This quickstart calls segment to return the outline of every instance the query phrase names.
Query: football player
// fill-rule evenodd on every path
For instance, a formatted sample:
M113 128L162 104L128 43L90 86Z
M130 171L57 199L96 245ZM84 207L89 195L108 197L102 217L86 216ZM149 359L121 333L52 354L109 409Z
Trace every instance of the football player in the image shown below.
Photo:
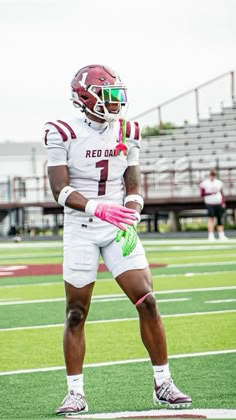
M140 330L143 343L149 353L154 373L154 385L153 398L155 403L173 407L188 407L191 403L191 398L177 389L172 380L168 364L165 332L153 292L152 280L144 249L137 235L136 228L143 206L141 190L139 162L140 132L138 123L125 121L125 114L127 106L127 88L114 70L102 65L89 65L77 71L71 83L73 104L81 111L78 116L68 121L62 119L47 122L44 131L44 142L48 151L48 175L52 192L56 201L64 208L64 230L63 237L64 245L63 272L66 300L66 320L64 332L64 354L67 376L68 393L55 413L59 415L73 415L86 412L88 407L84 392L83 377L83 364L85 352L85 342L84 327L88 313L98 268L100 255L121 288L136 308L139 316Z

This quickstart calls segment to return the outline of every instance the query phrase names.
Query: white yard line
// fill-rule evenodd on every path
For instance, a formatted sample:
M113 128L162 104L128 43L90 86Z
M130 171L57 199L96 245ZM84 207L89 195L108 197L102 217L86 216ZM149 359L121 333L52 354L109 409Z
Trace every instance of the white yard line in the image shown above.
M221 250L235 250L236 248L236 244L231 244L233 245L222 245L218 246L206 245L196 245L192 248L188 245L184 246L182 245L178 246L172 245L174 246L163 247L157 246L149 247L145 246L145 250L148 252L161 252L159 253L168 252L172 252L187 251L192 252L206 250L212 250L216 251Z
M105 420L110 419L133 419L131 418L140 419L159 419L164 418L169 419L173 418L177 419L186 418L195 418L218 419L236 419L236 409L190 409L173 409L169 410L165 409L161 409L142 411L130 411L120 412L106 413L86 414L82 414L75 416L65 416L65 418L70 419L80 419L101 419Z
M176 245L174 244L181 245L198 244L202 244L210 248L227 247L233 245L231 244L236 244L236 238L230 238L227 242L227 244L220 241L217 241L212 244L209 244L208 238L204 239L159 239L161 238L147 240L142 238L141 239L143 246L152 245ZM62 240L60 241L44 241L40 242L36 241L28 242L13 243L5 242L0 243L0 249L8 249L37 248L63 248Z
M209 311L203 312L183 313L162 315L162 318L170 318L185 317L192 316L213 315L218 314L235 313L236 309L231 309L229 310ZM0 329L0 333L3 332L8 332L25 330L40 329L53 328L62 327L65 325L60 323L61 324L51 324L34 326L18 327L6 328L2 328ZM131 317L129 318L120 318L116 319L100 320L94 320L88 321L87 320L86 325L93 324L112 323L121 322L134 321L138 321L138 317Z
M227 303L236 302L236 299L224 299L220 300L209 300L204 302L207 303L213 303L211 304L218 303L225 303L225 302Z
M183 293L218 291L225 290L235 290L236 286L228 286L224 287L220 286L221 287L216 287L192 289L175 289L160 291L154 291L153 293L156 295ZM0 306L3 305L25 304L32 303L43 303L58 302L65 301L65 297L61 297L59 298L52 298L44 299L15 301L14 300L10 301L3 301L3 299L0 300ZM117 300L117 301L124 300L129 300L124 294L110 294L108 295L97 295L92 297L92 302L107 302ZM187 298L179 298L173 299L161 299L163 300L158 299L158 302L163 302L174 301L183 299L186 300Z
M236 265L236 261L218 262L218 261L216 262L206 262L198 263L194 262L194 267L208 266L212 266L229 265ZM185 263L183 264L168 264L166 267L167 269L170 268L189 267L193 268L193 263Z
M198 255L185 255L183 258L187 260L191 260L202 259L210 259L214 256L212 254L210 257L208 253L205 254L202 253ZM214 257L215 258L217 259L217 262L221 257L222 259L227 258L236 258L235 253L236 252L232 253L226 254L219 253L221 254L215 254ZM178 255L170 257L171 256L167 256L163 257L160 253L158 258L159 258L161 263L165 263L164 262L168 263L170 260L171 259L178 259ZM156 258L152 258L148 257L149 263L154 263L156 262ZM151 249L149 250L147 248L144 250L148 251L152 251ZM155 248L153 251L158 252L157 248L156 250ZM236 248L236 247L234 248L235 250Z
M16 249L29 248L51 248L55 247L55 248L59 247L59 248L63 249L63 245L62 242L58 241L52 242L54 241L33 242L35 241L29 242L23 242L25 241L18 243L0 243L0 249L13 249L18 248Z
M236 349L230 349L228 350L223 350L204 352L191 353L174 355L170 355L168 359L176 359L196 357L201 357L218 355L227 354L232 354L236 353ZM150 362L150 358L142 358L138 359L133 359L113 361L108 362L94 363L85 364L83 368L93 368L107 366L121 365L126 364L146 362ZM0 372L0 376L4 376L17 374L30 373L41 372L56 371L65 369L65 366L57 366L53 367L49 367L32 369L27 369L11 371Z
M183 245L194 244L203 244L210 247L215 248L219 246L226 246L226 247L236 243L236 238L231 238L227 242L216 241L213 243L209 243L208 239L166 239L168 240L162 239L155 239L151 240L142 239L141 237L142 244L146 246L147 245L172 245L179 244Z
M163 274L153 274L152 277L153 279L166 278L186 277L191 276L203 276L222 275L222 273L227 274L225 273L232 274L234 270L225 270L223 271L214 271L186 273L181 273L169 274L171 273ZM62 281L50 282L44 282L34 283L26 284L28 283L21 284L1 285L0 283L0 289L4 288L9 289L11 289L17 287L28 287L26 288L33 286L33 287L38 286L43 286L62 285L63 287L63 281L61 280ZM97 281L98 283L103 282L114 282L114 279L110 278L98 278Z
M19 300L11 301L7 301L5 300L3 301L2 302L0 298L0 306L15 305L23 304L42 303L56 302L65 301L65 298L52 298L48 299L29 300L17 301ZM107 296L106 298L92 299L93 303L100 303L118 301L125 301L129 299L125 296L123 295L120 297L115 297ZM166 302L164 303L173 302L184 301L191 300L191 298L176 298L172 299L159 299L158 302L161 303Z

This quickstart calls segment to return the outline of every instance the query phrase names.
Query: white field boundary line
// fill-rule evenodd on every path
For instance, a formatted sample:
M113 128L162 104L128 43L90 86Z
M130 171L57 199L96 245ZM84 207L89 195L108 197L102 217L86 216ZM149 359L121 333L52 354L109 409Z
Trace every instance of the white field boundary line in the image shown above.
M119 412L107 413L85 414L80 414L76 416L65 416L66 419L101 419L105 420L110 419L149 419L161 419L166 418L167 420L173 418L178 419L185 418L195 418L218 419L236 419L236 409L189 409L161 409L142 411L131 411Z
M185 354L169 355L168 359L176 359L196 357L201 357L219 355L228 354L232 354L236 353L236 349L230 349L228 350L222 350L205 352L189 353ZM140 358L138 359L133 359L113 361L108 362L94 363L85 364L83 368L93 368L109 366L128 364L135 363L150 362L150 358ZM63 370L65 370L65 366L57 366L53 367L50 367L30 369L17 370L13 371L8 371L0 372L0 376L5 376L17 374L44 372Z
M220 314L235 313L236 309L232 309L230 310L224 310L212 311L202 312L188 313L172 314L162 315L162 318L175 318L182 317L208 315L215 315ZM55 328L62 327L65 325L60 323L61 324L51 324L34 326L18 327L6 328L2 328L0 329L0 333L3 332L7 332L18 331L27 330L38 329ZM88 321L87 320L86 325L93 324L114 323L119 322L138 321L139 317L132 317L130 318L109 319L107 320L94 320Z
M235 290L236 286L229 286L223 287L218 287L203 288L193 289L179 289L159 291L153 291L153 295L157 295L182 293L203 292L215 291L230 290ZM7 305L23 304L34 303L42 303L61 302L65 301L65 297L58 298L53 298L33 300L13 301L8 301L0 302L0 306ZM129 300L124 294L110 294L108 295L98 295L92 297L92 303L107 302L114 301ZM167 299L158 299L158 303L172 301L172 302L175 300ZM179 300L183 299L186 300L186 298L175 299Z

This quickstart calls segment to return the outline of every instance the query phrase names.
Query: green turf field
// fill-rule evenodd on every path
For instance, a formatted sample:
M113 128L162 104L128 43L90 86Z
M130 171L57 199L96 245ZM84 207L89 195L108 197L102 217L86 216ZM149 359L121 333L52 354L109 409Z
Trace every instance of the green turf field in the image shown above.
M152 269L155 296L165 325L168 344L169 359L172 375L178 387L193 397L193 409L236 409L236 240L212 243L202 240L165 241L143 240L149 262L167 265ZM66 385L62 346L62 338L65 304L62 275L53 275L16 276L9 274L11 269L32 264L43 265L62 263L62 244L58 242L22 243L16 244L0 244L0 385L1 393L0 418L12 418L51 419L55 418L54 412L66 392ZM137 311L119 288L108 272L99 272L86 328L87 346L84 374L86 395L89 403L89 413L113 413L121 411L146 411L156 409L152 401L153 374L147 353L140 341Z

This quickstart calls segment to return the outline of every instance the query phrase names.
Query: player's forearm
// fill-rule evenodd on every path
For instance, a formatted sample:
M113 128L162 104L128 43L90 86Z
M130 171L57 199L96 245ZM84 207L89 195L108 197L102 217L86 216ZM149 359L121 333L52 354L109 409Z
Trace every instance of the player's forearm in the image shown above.
M53 194L54 198L60 205L69 207L73 209L81 211L85 211L85 207L88 201L83 195L73 189L70 185L69 175L67 166L63 165L62 166L50 167L48 168L48 172L51 189Z
M85 211L85 207L88 201L83 195L76 191L68 185L65 185L61 187L63 188L58 188L58 190L53 189L53 194L55 199L60 205L69 207L69 208L80 211Z
M126 197L141 197L141 181L140 170L139 166L132 166L128 167L124 175L125 189L126 193ZM143 201L141 200L134 200L130 200L125 203L126 207L134 209L139 212L141 212L143 205L143 203L139 203L138 201Z
M88 201L88 199L83 196L83 195L76 191L71 192L65 201L66 208L67 207L68 207L72 209L80 211L85 212L85 208Z

